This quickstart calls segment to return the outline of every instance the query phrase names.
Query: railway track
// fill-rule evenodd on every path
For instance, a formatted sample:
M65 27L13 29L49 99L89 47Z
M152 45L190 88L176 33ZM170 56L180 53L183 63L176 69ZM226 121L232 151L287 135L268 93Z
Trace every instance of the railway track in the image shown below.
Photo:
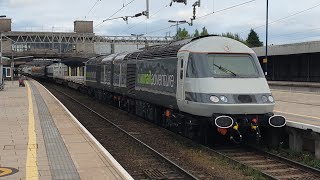
M215 149L213 150L219 153L227 158L231 161L235 163L250 167L251 168L262 173L267 177L271 179L288 180L320 180L320 173L319 169L316 169L293 161L261 150L254 147L239 147Z
M61 90L50 88L49 89L56 92L54 93L60 100L64 98L65 103L67 98L71 100L67 106L71 112L78 112L78 116L86 116L92 119L87 122L80 122L91 132L97 132L98 135L94 135L99 140L104 140L102 143L106 148L125 168L135 179L152 179L158 176L157 179L229 179L212 173L208 173L208 170L201 170L190 162L187 162L196 168L188 167L184 168L178 165L185 164L188 159L182 159L186 157L173 155L174 153L161 145L157 147L158 142L151 138L152 134L148 133L142 133L140 129L146 129L142 123L138 121L134 126L124 123L131 118L120 121L111 121L104 117L108 117L108 114L99 113L92 109L95 106L91 98L91 105L88 100L84 105L74 94L62 92ZM227 159L237 165L252 169L260 173L267 179L320 179L320 174L319 170L264 152L251 148L244 148L240 147L212 149L197 144L198 147L210 155L217 154ZM176 135L179 141L190 145L187 146L193 147L195 143L185 138ZM152 130L153 134L161 134L164 129L160 128ZM71 110L77 105L83 106L83 110ZM171 142L175 137L171 134L170 139L165 139L165 141ZM125 134L113 136L121 131ZM242 177L236 179L247 179ZM117 142L113 141L117 138ZM155 151L155 146L158 151ZM211 157L204 157L208 159ZM117 128L111 127L111 125ZM168 133L174 133L166 131ZM133 144L137 145L131 146Z
M108 150L125 168L134 179L176 179L197 180L198 178L194 175L187 171L164 156L155 150L132 135L132 133L126 131L116 124L101 115L86 105L80 102L74 98L63 92L56 89L53 90L60 92L60 98L64 97L69 99L78 107L83 107L80 109L78 109L78 116L84 116L90 118L90 122L81 122L91 133L92 131L97 132L94 134L100 133L100 137L105 139L103 142L103 144Z

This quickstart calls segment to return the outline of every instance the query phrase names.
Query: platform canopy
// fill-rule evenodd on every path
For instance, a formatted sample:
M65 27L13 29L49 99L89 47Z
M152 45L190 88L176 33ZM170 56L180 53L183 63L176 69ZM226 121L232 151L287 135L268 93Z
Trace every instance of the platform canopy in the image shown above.
M10 62L11 59L7 57L2 56L4 57L2 57L3 65L10 65L11 61Z
M63 63L67 65L68 66L73 67L77 67L84 66L84 63L88 61L89 59L89 58L73 57L69 57L71 58L67 58L61 59L61 63Z

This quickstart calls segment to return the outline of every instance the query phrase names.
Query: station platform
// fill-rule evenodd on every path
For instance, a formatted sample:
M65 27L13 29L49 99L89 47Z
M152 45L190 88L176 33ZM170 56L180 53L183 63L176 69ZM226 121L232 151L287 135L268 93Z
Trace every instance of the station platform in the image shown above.
M294 86L290 89L271 89L274 98L276 102L274 113L286 117L287 121L286 131L289 136L289 148L293 151L297 152L301 152L304 150L314 153L316 158L320 159L320 99L320 95L318 91L311 91L299 89L298 91ZM314 88L311 89L314 90Z
M298 92L279 90L272 90L272 93L276 101L275 111L286 116L288 120L296 122L304 123L317 126L320 128L320 94L315 93L303 92Z
M274 111L277 114L282 115L286 117L288 121L287 125L297 128L305 130L310 129L316 132L320 133L320 83L314 82L300 82L278 81L268 81L271 91L276 101L276 105Z
M25 87L19 87L17 81L11 82L7 82L4 90L0 92L0 180L27 179L41 180L52 179L86 179L95 180L132 179L131 177L101 145L72 115L68 110L39 83L32 80L28 80Z
M301 82L285 81L268 81L268 84L271 86L283 86L300 87L307 87L320 88L320 83L318 82Z
M268 81L268 83L271 89L282 90L284 90L296 92L307 92L316 93L320 94L320 83L318 82L300 82L282 81Z

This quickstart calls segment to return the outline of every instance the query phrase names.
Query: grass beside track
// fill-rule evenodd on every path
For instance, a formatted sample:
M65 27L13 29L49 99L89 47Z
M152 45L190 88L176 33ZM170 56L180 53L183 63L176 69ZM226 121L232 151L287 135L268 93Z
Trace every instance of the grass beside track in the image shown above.
M295 152L288 149L282 148L278 148L280 149L268 149L268 152L287 158L312 167L315 168L320 169L320 159L317 159L312 153L304 151L302 152Z

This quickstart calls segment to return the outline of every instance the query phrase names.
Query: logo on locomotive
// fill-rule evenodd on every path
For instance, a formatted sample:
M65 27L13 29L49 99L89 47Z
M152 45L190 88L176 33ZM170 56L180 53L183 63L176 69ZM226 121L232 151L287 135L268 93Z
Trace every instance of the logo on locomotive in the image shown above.
M96 79L96 72L88 72L86 73L86 77L88 80L92 80Z
M140 90L144 90L148 89L148 91L166 92L167 93L175 93L177 84L177 59L175 58L163 58L159 59L147 60L142 61L138 61L136 65L137 70L136 73L136 88Z
M138 83L146 85L159 86L170 87L174 87L175 83L175 80L174 75L155 74L153 74L150 70L148 74L138 74Z

